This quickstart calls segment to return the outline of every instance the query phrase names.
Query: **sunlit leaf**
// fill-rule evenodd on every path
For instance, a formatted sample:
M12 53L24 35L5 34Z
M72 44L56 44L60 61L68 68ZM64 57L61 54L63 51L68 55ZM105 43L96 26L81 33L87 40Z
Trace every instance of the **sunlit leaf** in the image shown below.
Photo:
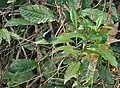
M101 45L101 47L100 45L97 49L97 51L104 59L109 61L111 65L115 66L116 67L117 67L117 63L116 59L113 55L113 53L105 47Z
M70 33L65 33L58 37L59 38L55 41L63 43L63 42L67 43L65 42L70 42L71 41L72 42L71 38L80 38L84 40L86 40L86 37L82 34L72 32Z
M108 60L111 65L117 67L117 63L118 64L115 57L114 58L113 52L106 47L107 46L101 45L93 45L89 47L86 49L92 51L90 52L95 52L102 56L105 60Z
M95 54L93 58L93 56L91 57L92 61L89 62L89 65L87 71L86 77L86 81L91 83L92 85L94 81L94 75L96 74L95 71L96 73L96 68L98 57L96 59Z
M77 22L78 18L76 10L73 8L71 8L70 12L70 16L71 20L76 28L77 28Z
M108 20L109 18L107 13L102 11L98 9L92 9L89 8L82 10L81 15L85 17L86 16L87 16L92 20L93 20L95 23L98 18L99 17L103 16L104 19L102 20L102 24L105 24L110 21Z
M82 0L67 0L67 2L70 6L71 7L76 8L74 9L79 9L80 7L80 1Z
M74 77L75 77L75 79L78 74L80 66L80 62L72 62L68 68L67 69L65 73L64 80L65 78L64 83L64 84L69 80Z
M96 24L97 28L100 27L101 24L103 24L103 20L104 20L103 16L99 16L96 20Z
M16 0L8 0L7 3L12 3L16 2Z
M11 19L11 20L7 22L6 26L13 26L26 25L33 25L33 23L31 23L31 22L21 18L22 19L18 18L13 18L15 19Z
M36 5L25 5L21 7L20 8L20 13L24 18L25 19L33 23L37 23L38 24L47 22L51 22L56 20L56 17L52 11L48 8L46 6L40 5L34 4Z
M1 37L4 39L10 44L10 34L8 30L6 29L1 29L0 32Z
M69 53L75 55L77 52L74 48L73 46L61 46L59 47L58 47L54 50L56 51L63 50L67 53Z

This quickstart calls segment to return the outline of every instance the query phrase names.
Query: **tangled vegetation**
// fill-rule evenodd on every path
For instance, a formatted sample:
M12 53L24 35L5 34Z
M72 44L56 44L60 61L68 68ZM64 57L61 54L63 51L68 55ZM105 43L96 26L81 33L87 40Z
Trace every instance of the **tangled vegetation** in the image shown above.
M119 88L120 86L120 68L119 70L120 64L120 45L119 41L120 37L120 2L119 0L1 0L0 7L0 88Z

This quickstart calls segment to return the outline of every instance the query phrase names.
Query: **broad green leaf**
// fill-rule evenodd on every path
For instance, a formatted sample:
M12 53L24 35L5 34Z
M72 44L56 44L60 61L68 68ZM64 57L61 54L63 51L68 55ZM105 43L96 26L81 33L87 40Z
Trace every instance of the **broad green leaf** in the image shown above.
M116 59L113 55L113 53L109 50L105 48L107 47L105 47L101 45L101 47L100 45L97 49L97 51L104 59L109 61L111 65L115 66L116 67L117 67L117 63Z
M76 78L79 73L80 63L81 62L72 62L67 69L65 73L64 80L65 78L64 83L64 84L69 80L74 77Z
M71 7L75 8L76 10L80 8L80 1L82 0L67 0L67 2L70 6Z
M84 17L82 24L83 28L86 29L90 27L90 28L95 30L95 28L92 23L91 23L89 19L85 19ZM91 28L92 25L93 28Z
M33 25L33 23L31 23L31 22L21 18L15 18L7 22L6 26L13 26L26 25Z
M97 32L93 33L90 35L90 39L93 40L99 40L99 44L100 43L104 44L107 40L108 37L107 34L99 32L95 33Z
M91 33L90 38L92 40L101 40L102 36L100 36L100 33Z
M61 43L72 42L71 38L77 38L75 37L80 38L82 38L80 39L86 40L86 37L82 34L72 32L70 33L65 33L58 37L59 38L55 41Z
M61 47L57 47L55 50L55 52L60 50L64 50L67 54L68 53L75 55L77 52L74 48L73 46L59 46Z
M101 24L103 24L103 20L104 20L103 16L99 16L96 20L96 24L97 28L100 27Z
M10 66L9 70L8 71L15 74L19 73L23 73L28 72L32 70L37 67L37 61L33 60L25 59L21 59L17 60L13 61L13 62Z
M76 10L73 8L71 8L70 12L70 16L71 20L76 28L77 28L77 24L78 18Z
M32 72L33 69L37 67L37 61L28 59L20 59L13 61L13 62L10 66L8 70L9 71L6 71L4 75L4 79L6 79L8 83L9 86L17 86L27 81L28 80L30 80L34 75Z
M106 82L106 83L110 84L114 84L114 80L112 76L112 72L111 74L106 67L102 65L100 65L99 68L99 72L100 78Z
M25 5L19 8L20 9L20 13L24 18L25 19L33 23L38 23L38 24L47 22L51 22L56 20L56 17L52 11L48 8L42 5L38 5L37 4L33 5Z
M33 43L38 44L52 44L65 43L74 42L70 39L73 38L77 38L75 37L80 38L82 38L80 39L86 40L86 36L85 36L82 34L72 32L70 33L65 33L57 37L54 37L52 38L48 41L47 41L44 39L39 40Z
M52 44L65 43L74 42L70 39L73 38L77 38L75 37L80 38L82 38L80 39L86 40L86 37L82 34L72 32L70 33L65 33L57 37L54 37L52 38L48 41L47 41L44 39L39 40L33 43L38 44Z
M101 42L101 44L105 44L108 38L108 34L104 33L100 33L100 34L102 37L100 44Z
M89 64L86 76L86 81L90 83L91 84L93 84L94 80L94 75L96 74L95 71L96 73L96 68L97 62L91 61Z
M4 40L5 39L10 45L10 34L8 30L6 29L1 29L0 32L0 34Z
M22 84L26 82L31 79L32 79L32 78L34 75L32 71L28 72L27 72L20 74L15 75L13 74L9 80L7 84L10 88L12 87L16 87L15 88L21 84Z
M98 9L92 9L88 8L86 9L85 9L81 11L81 15L84 17L87 16L92 20L95 22L97 22L95 21L99 18L97 17L103 16L104 19L102 20L102 24L105 24L110 21L108 20L109 18L107 13L102 11Z
M91 4L93 3L93 0L82 0L82 9L91 8Z
M112 51L108 49L103 45L94 45L96 44L90 46L86 49L89 50L92 52L96 53L96 52L100 54L104 59L109 61L111 65L115 66L116 68L118 64L115 57L114 56Z

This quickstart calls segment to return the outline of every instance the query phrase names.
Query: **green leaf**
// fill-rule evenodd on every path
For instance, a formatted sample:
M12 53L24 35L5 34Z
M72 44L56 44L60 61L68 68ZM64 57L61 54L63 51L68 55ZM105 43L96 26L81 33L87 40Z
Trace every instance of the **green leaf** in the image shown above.
M6 26L13 26L26 25L33 25L33 23L31 23L31 22L21 18L15 18L7 22Z
M99 44L100 43L104 44L107 40L108 37L106 33L96 32L95 33L91 33L90 38L92 40L99 40Z
M102 36L101 37L100 33L98 33L94 32L96 33L91 33L90 38L92 40L101 40Z
M93 3L93 0L82 0L82 7L83 9L90 8L91 8L91 4Z
M104 20L103 16L99 16L96 20L96 24L97 28L100 27L101 24L103 24L103 20Z
M32 71L28 72L27 72L20 74L13 75L15 74L13 74L7 84L9 87L15 87L16 88L16 86L20 86L19 85L24 83L31 79L32 79L32 78L34 75Z
M95 30L95 28L92 23L91 23L89 19L85 19L84 17L81 27L82 25L84 29L86 29L90 28ZM91 28L92 25L93 28Z
M15 0L8 0L7 3L15 3L17 1Z
M104 19L102 20L102 24L105 24L110 21L107 19L111 19L109 18L107 13L102 11L98 9L92 9L88 8L83 10L82 9L81 14L83 17L87 16L92 20L93 20L95 23L98 18L99 17L103 16Z
M76 78L79 72L80 64L80 62L72 62L67 69L65 73L64 80L65 78L64 83L64 84L69 80L74 77Z
M28 72L32 70L37 67L37 61L33 60L25 59L21 59L17 60L13 61L14 62L10 65L9 72L16 74L19 73L23 73Z
M74 51L74 47L69 45L70 46L61 46L56 48L55 51L55 52L61 50L63 50L67 53L69 53L74 55L78 52L75 50Z
M86 39L85 35L77 33L72 32L70 33L65 33L58 37L58 40L57 38L56 42L63 43L72 42L71 38L77 38L75 37L80 38L82 38L80 39L86 40Z
M109 61L111 65L115 66L116 67L117 67L117 63L118 64L115 57L114 57L112 52L109 50L105 48L107 47L105 47L101 45L101 47L100 45L97 49L97 51L104 59Z
M87 71L86 77L86 81L89 82L91 83L89 84L93 84L94 80L94 77L96 73L94 72L96 72L96 68L97 62L91 61L89 64Z
M4 75L4 79L6 79L8 83L9 86L17 86L27 81L28 80L30 80L34 75L32 72L33 69L37 67L37 61L28 59L20 59L13 61L13 62L10 66L8 70L6 71Z
M67 0L67 1L71 8L72 7L76 9L76 10L80 8L80 0Z
M114 84L114 79L112 77L112 73L110 73L106 67L102 65L100 65L99 70L99 74L101 79L105 81L106 83L110 84Z
M69 33L65 33L57 37L53 37L51 40L47 41L44 39L39 40L33 43L38 44L52 44L65 43L74 42L70 39L73 38L77 38L75 37L80 38L82 38L80 39L86 40L86 36L82 34L71 32Z
M4 39L10 44L10 34L8 30L6 29L1 29L0 32L1 37Z
M71 20L76 28L77 28L77 22L78 18L76 10L73 8L71 8L70 12L70 16Z
M56 17L52 11L48 8L42 5L38 5L34 4L36 5L26 5L25 7L25 5L19 8L20 10L20 14L27 20L33 23L38 23L38 24L47 22L51 22L56 20Z

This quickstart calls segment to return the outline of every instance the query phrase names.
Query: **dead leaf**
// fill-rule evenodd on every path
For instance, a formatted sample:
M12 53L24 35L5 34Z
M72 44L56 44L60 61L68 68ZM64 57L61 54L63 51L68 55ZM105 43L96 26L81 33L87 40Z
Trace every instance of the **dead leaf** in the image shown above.
M91 53L93 54L88 54L87 56L88 60L95 62L97 62L99 57L97 54Z
M108 40L107 40L106 44L109 45L112 43L119 42L120 40L120 39L117 39L112 36L108 36Z
M110 33L108 37L108 39L106 43L108 44L108 45L112 43L119 42L120 40L120 39L116 39L114 36L119 32L118 28L119 24L119 22L115 24L114 24L113 28Z
M113 25L113 29L111 30L110 35L116 35L118 31L119 32L118 28L119 24L119 23L118 21L117 23Z

